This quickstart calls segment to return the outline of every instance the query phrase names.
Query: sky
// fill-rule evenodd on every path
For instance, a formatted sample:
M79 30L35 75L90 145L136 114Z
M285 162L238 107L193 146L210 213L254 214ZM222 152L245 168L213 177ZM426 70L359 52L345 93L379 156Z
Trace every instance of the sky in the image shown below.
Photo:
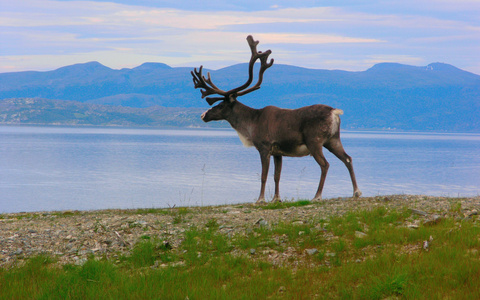
M174 67L194 67L202 65L210 69L217 69L238 63L249 62L250 50L245 39L250 34L259 42L258 51L272 50L271 58L277 63L316 69L363 71L380 62L392 62L420 66L435 62L447 63L480 75L480 0L389 0L311 1L208 0L110 0L75 1L63 0L0 0L0 73L31 70L44 71L78 63L97 61L113 69L132 68L147 62L162 62Z

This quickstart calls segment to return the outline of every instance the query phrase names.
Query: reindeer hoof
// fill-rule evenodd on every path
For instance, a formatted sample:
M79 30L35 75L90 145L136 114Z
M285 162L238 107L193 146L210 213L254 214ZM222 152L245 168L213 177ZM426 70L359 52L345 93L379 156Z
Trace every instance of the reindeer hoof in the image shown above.
M281 203L282 201L280 197L275 197L272 199L272 203Z
M322 201L322 197L321 196L319 197L314 198L310 201L313 202L321 202Z
M362 193L360 190L358 190L354 192L353 196L354 198L358 198L361 197Z
M259 198L255 203L255 205L265 205L266 203L265 199L263 198Z

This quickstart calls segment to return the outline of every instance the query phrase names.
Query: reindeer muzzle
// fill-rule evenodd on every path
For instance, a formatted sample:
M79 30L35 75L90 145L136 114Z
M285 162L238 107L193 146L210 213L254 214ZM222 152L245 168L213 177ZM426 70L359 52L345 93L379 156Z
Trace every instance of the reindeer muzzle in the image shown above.
M201 116L201 118L203 121L206 115L210 110L209 108L208 110L202 113Z

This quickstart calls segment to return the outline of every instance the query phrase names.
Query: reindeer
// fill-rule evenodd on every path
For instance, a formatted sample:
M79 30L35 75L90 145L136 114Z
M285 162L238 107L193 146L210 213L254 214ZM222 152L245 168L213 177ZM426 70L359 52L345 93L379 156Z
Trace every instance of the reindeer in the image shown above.
M340 139L340 116L344 112L340 109L336 109L329 106L319 104L295 109L283 109L273 106L268 106L261 109L255 109L247 106L238 101L237 98L259 89L262 82L264 72L273 65L274 59L268 60L271 50L263 52L257 50L258 41L254 41L253 36L248 36L247 41L251 50L251 57L248 69L248 79L242 86L226 91L219 89L212 81L210 73L206 77L202 75L202 67L191 72L195 89L201 88L202 99L209 95L217 95L221 97L207 97L206 101L210 106L218 101L222 102L203 113L201 117L204 122L226 120L237 132L242 143L247 147L255 146L260 155L262 168L260 194L257 201L258 204L265 203L265 188L270 162L270 157L273 156L275 171L274 175L275 189L274 202L281 201L279 190L279 185L283 156L300 157L312 155L321 168L321 176L317 191L312 201L320 201L329 165L322 152L323 146L340 159L346 166L350 174L353 187L353 197L358 197L362 194L357 185L352 163L352 158L345 152ZM261 60L257 83L252 86L254 65L257 60Z

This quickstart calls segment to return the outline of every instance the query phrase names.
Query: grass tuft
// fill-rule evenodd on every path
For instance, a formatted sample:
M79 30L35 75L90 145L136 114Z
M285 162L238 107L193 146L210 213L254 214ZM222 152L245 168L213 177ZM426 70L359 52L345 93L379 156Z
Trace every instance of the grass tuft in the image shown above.
M299 207L308 205L312 204L312 202L308 200L300 200L296 201L292 201L274 202L270 202L265 205L261 206L261 208L266 210L273 209L283 209L291 207Z

